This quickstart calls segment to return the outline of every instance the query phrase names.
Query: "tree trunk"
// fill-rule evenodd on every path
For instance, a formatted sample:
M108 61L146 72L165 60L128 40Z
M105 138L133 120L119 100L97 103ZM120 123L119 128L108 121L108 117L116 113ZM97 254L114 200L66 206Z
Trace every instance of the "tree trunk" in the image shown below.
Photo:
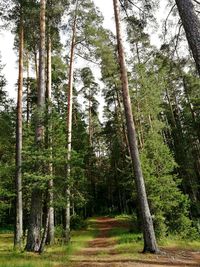
M38 81L38 60L36 48L35 47L34 54L34 59L35 69L35 73L36 81Z
M40 245L38 252L41 254L44 250L45 245L47 238L49 226L50 212L50 206L47 210L46 218L45 222L44 231Z
M34 189L31 196L31 209L30 213L29 224L26 249L28 251L38 252L39 251L41 235L42 215L42 194L41 190L37 189Z
M68 183L66 191L66 197L67 202L65 210L65 242L69 243L70 237L70 189L69 182L71 170L70 162L71 158L71 151L72 131L72 114L73 94L73 83L74 63L74 52L75 48L76 32L77 14L78 6L78 0L76 2L75 16L72 31L72 40L71 45L70 60L69 73L68 94L68 101L67 122L67 163L68 161L67 168L67 181Z
M48 112L49 116L48 117L49 121L48 126L48 144L50 151L50 158L51 162L50 162L48 167L49 171L49 175L52 177L53 175L52 153L52 140L51 136L52 128L51 116L52 110L51 106L52 98L52 81L51 68L52 70L51 63L51 49L52 49L51 45L51 41L50 32L48 38L47 57L47 98L48 104L47 102L48 108ZM54 199L53 190L53 177L49 181L48 187L49 203L49 212L48 228L47 243L51 245L54 243L54 216L53 197Z
M39 76L38 89L37 108L37 112L40 114L37 120L36 130L35 135L36 133L36 141L39 151L43 145L44 139L44 129L43 116L45 104L45 18L46 0L40 0L40 38L39 61ZM32 190L31 202L30 219L28 232L26 250L29 251L38 251L40 244L40 237L42 217L42 190L37 186ZM42 166L38 166L38 168L42 168Z
M124 106L126 121L128 137L129 144L131 156L135 174L136 184L138 196L141 212L143 225L144 247L144 252L156 253L159 251L157 245L154 230L153 223L148 203L147 198L143 176L139 157L139 153L137 143L136 132L133 118L132 109L129 92L128 84L128 80L124 52L122 42L121 28L120 24L119 11L119 5L118 0L113 0L115 17L117 38L118 50L120 69L121 75L122 89Z
M195 61L198 73L200 76L200 22L198 17L195 11L194 6L191 0L175 0L183 26L185 31L187 40Z
M30 80L29 65L29 53L27 50L27 101L26 105L27 103L26 107L27 111L26 109L26 117L27 125L29 125L30 115L30 98L29 100L30 96Z
M24 39L23 18L21 14L20 22L19 41L19 67L18 88L17 113L16 132L16 177L15 181L16 185L16 207L15 205L16 212L15 233L14 240L14 244L15 248L19 248L20 249L22 248L23 226L23 216L22 195L22 174L21 170L22 160L22 105L23 83L23 61Z

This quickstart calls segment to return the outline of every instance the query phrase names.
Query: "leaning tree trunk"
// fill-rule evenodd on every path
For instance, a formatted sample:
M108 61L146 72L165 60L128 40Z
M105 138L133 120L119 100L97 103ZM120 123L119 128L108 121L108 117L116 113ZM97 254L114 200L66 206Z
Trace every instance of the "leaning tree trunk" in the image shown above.
M40 0L40 38L39 61L39 77L38 88L37 111L38 115L35 136L38 151L41 150L44 142L44 120L43 120L45 104L45 18L46 0ZM38 251L40 246L41 238L41 234L40 236L41 231L42 219L42 190L36 185L32 191L31 202L30 217L26 249L28 251ZM42 168L42 166L37 166L37 168Z
M68 94L68 101L67 122L67 163L68 161L67 168L67 181L68 185L66 191L66 196L67 204L65 210L65 242L69 242L70 238L70 189L69 182L71 170L70 162L71 158L71 151L72 131L72 114L73 94L73 83L74 63L74 52L75 48L76 32L77 14L78 6L78 0L76 2L75 16L72 31L72 40L71 45L70 60L69 73Z
M130 150L131 157L134 169L136 182L137 192L141 211L143 227L144 245L144 252L148 252L155 253L159 251L157 245L154 230L153 223L148 203L147 198L143 176L139 157L139 153L137 143L136 132L133 118L132 109L129 92L128 84L128 80L126 67L125 58L123 47L122 40L121 28L119 14L119 5L118 0L113 0L115 17L117 38L119 60L121 76L122 88L123 99L126 121L128 138Z
M19 41L19 67L18 88L17 113L16 134L16 180L15 178L16 186L16 207L15 205L16 213L15 231L14 240L14 244L15 248L19 248L20 249L22 248L23 226L23 216L22 195L22 173L21 169L22 161L22 102L23 80L23 61L24 39L23 18L21 14L20 22Z
M200 21L195 11L194 6L191 0L175 0L183 26L185 31L187 40L195 61L198 73L200 76Z

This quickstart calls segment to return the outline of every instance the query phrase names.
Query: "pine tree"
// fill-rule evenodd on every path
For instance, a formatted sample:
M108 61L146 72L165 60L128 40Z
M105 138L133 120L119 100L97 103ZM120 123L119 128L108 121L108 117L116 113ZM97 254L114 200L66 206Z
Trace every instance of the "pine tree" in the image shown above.
M16 248L22 248L23 224L23 217L22 196L22 118L22 108L23 74L23 63L24 41L24 28L23 23L24 25L23 16L23 7L21 3L20 8L20 12L19 33L19 68L18 89L17 111L16 136L16 218L15 233L14 244Z
M38 93L37 108L38 116L36 128L35 137L38 149L39 150L42 148L44 140L44 126L43 121L45 102L45 17L46 1L42 0L40 2L40 39L39 62L39 74ZM33 189L31 199L31 204L30 217L28 233L27 239L26 250L29 251L38 251L40 244L41 240L40 233L41 235L42 211L42 190L37 186ZM42 166L38 167L41 168Z
M156 253L159 251L157 247L152 218L150 212L146 194L145 186L142 171L139 157L139 153L137 145L136 133L133 118L131 105L128 84L127 72L123 48L122 43L121 29L119 15L119 10L118 1L114 0L113 2L114 6L115 19L116 25L117 39L119 59L121 78L123 97L124 107L126 119L128 139L129 142L130 152L135 173L136 184L141 211L142 217L143 226L144 242L144 252Z
M200 32L199 30L200 26L200 22L198 17L195 11L194 6L191 0L176 0L176 3L179 13L186 35L188 43L193 55L199 75L200 75L200 53L199 55L200 47L199 40L200 36Z

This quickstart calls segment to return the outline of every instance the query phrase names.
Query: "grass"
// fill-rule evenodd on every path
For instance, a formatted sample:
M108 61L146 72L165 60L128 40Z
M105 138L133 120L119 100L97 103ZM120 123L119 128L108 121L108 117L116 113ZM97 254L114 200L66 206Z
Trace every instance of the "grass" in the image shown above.
M122 215L114 217L118 220L122 222L127 222L127 228L125 227L117 227L110 230L109 236L115 239L116 240L116 244L115 248L117 253L121 255L121 257L127 257L133 259L137 259L143 257L151 257L151 255L146 255L142 256L140 252L142 252L143 248L143 238L142 234L138 231L137 232L137 227L134 227L136 224L135 218L125 215ZM198 240L193 241L189 240L181 240L179 237L175 236L170 236L168 237L163 239L159 241L158 240L158 245L160 248L171 249L190 250L199 251L200 249L200 239ZM133 222L130 224L131 220Z
M170 248L174 248L188 250L200 250L200 240L193 240L195 241L187 240L183 240L176 236L170 236L168 237L163 239L159 241L159 245L162 247Z
M109 235L111 237L115 239L116 241L115 249L118 254L123 258L127 258L126 257L133 259L137 259L141 256L140 255L138 252L142 251L143 245L142 237L141 233L136 232L132 233L132 231L130 234L130 229L128 228L122 227L124 228L116 227L118 228L111 229Z
M88 229L76 231L72 232L72 236L70 245L55 244L54 246L50 247L46 247L45 251L41 256L35 253L21 252L22 253L13 251L13 234L9 234L5 233L0 235L0 267L44 267L69 266L70 255L74 253L87 245L87 243L95 237L97 233L97 231L95 228L94 222L91 219Z
M76 253L82 248L87 246L88 242L96 237L98 233L96 226L96 217L89 220L87 229L72 232L72 237L70 245L66 246L66 245L57 244L51 247L46 247L45 252L41 255L34 253L29 253L25 252L19 253L13 251L13 234L5 232L0 235L0 267L60 267L69 266L70 256ZM131 216L118 216L117 220L121 223L114 226L109 232L109 236L117 242L114 249L120 259L126 258L133 259L141 259L141 257L146 260L155 256L151 255L144 255L140 253L143 248L143 240L142 235L133 224L129 222L134 221ZM180 240L180 238L174 236L170 236L159 241L159 247L171 249L190 250L200 250L200 241ZM97 254L98 258L110 257L109 253L102 251Z

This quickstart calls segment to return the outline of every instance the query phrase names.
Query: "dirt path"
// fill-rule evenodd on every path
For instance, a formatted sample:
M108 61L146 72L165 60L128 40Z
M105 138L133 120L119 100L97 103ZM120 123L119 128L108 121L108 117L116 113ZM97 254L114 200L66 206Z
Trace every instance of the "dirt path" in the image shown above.
M167 254L163 255L155 255L143 254L139 252L135 255L131 255L130 253L123 253L116 249L116 243L115 239L109 236L109 231L114 228L119 227L128 227L128 225L118 221L112 218L98 218L96 221L96 226L99 231L99 235L93 240L88 243L88 246L77 253L71 258L71 262L73 267L96 267L100 266L119 267L130 267L134 266L139 267L161 267L167 266L169 267L174 266L178 267L189 266L200 266L200 252L198 251L185 250L171 249L162 249Z

